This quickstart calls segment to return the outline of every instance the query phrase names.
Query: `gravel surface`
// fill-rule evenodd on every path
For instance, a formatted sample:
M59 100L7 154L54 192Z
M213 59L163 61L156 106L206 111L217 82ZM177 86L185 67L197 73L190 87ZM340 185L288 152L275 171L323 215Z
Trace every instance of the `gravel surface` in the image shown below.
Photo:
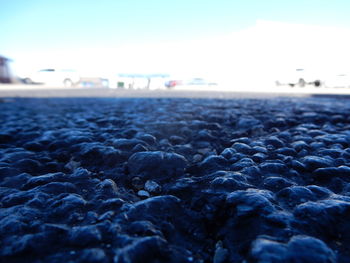
M350 100L338 98L210 99L73 99L57 99L2 99L0 106L0 262L102 262L128 263L145 262L258 262L317 263L350 262Z

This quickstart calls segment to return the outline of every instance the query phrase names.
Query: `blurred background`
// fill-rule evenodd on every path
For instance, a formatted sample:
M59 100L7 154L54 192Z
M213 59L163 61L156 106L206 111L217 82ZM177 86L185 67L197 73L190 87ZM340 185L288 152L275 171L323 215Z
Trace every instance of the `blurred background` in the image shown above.
M319 88L350 88L350 83L350 1L336 0L332 1L312 0L263 1L255 0L240 1L228 0L205 1L189 0L168 1L152 0L147 1L137 0L124 1L102 0L98 1L80 0L71 1L17 0L0 0L1 5L0 26L0 82L7 87L22 85L26 87L36 87L43 83L47 87L78 88L144 89L154 90L163 89L234 90L272 91L282 88L294 89Z

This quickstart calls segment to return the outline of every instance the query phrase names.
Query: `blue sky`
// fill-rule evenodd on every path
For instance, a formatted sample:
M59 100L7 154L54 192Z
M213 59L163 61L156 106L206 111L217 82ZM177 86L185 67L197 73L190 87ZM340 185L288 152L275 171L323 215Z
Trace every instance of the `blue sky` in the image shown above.
M229 33L253 25L257 19L281 21L296 23L350 27L350 19L348 15L350 11L350 1L309 0L273 1L249 0L245 1L225 0L208 1L198 0L179 0L175 1L153 0L130 0L126 1L116 0L72 0L10 0L0 0L1 6L0 24L2 40L0 46L2 50L14 51L22 49L47 49L57 47L67 48L83 46L109 46L125 44L138 44L162 41L170 41L219 35Z
M101 50L105 48L116 48L129 45L140 46L154 43L184 41L226 35L253 26L258 19L325 26L350 27L350 1L332 0L288 0L284 1L276 0L248 0L244 1L226 0L205 1L201 0L178 0L174 1L158 0L73 0L0 0L0 25L1 31L0 54L6 55L18 60L25 54L45 52L55 52L59 50L73 51L92 48Z

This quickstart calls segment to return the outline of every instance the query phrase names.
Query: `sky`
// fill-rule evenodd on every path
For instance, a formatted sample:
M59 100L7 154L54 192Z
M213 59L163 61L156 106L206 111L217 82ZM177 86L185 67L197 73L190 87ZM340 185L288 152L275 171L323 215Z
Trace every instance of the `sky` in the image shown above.
M332 0L296 0L274 1L248 0L244 1L228 0L205 1L193 0L179 0L175 1L159 0L130 0L126 1L116 0L10 0L0 0L0 54L10 57L18 71L30 68L55 66L73 67L99 74L103 71L107 72L139 73L148 72L167 73L191 71L195 74L205 74L214 70L229 73L227 69L233 61L240 61L234 66L237 70L246 59L245 53L249 59L262 49L249 41L264 42L266 47L281 40L269 29L271 41L267 42L261 32L266 32L266 25L271 26L280 33L284 30L276 29L276 25L291 24L306 25L307 30L298 29L305 38L299 39L297 32L290 43L280 43L291 48L300 43L307 46L307 42L314 41L307 47L311 50L319 43L320 35L317 43L313 40L307 41L315 28L333 28L329 32L336 28L350 29L350 1ZM260 21L274 21L278 24L266 24L262 28ZM274 52L275 47L268 52ZM329 39L326 44L331 44Z

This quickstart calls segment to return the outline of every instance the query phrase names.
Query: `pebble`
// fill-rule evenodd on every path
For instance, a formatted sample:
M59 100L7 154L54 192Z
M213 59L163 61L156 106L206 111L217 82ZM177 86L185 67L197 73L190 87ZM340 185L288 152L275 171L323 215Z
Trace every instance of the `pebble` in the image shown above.
M160 193L162 189L160 185L154 181L150 180L147 180L145 184L145 190L152 194L158 194Z
M284 146L284 142L277 137L275 136L270 136L272 137L268 137L265 141L265 142L268 146L269 144L275 147L276 148L282 148Z
M166 241L158 236L153 237L143 237L136 239L130 244L126 246L122 249L116 251L116 255L114 257L114 263L135 262L140 262L141 258L143 262L149 262L163 260L164 262L167 261L168 256L165 249L166 245Z
M227 204L235 206L236 210L237 216L245 216L249 215L251 216L259 214L269 214L275 210L274 205L270 202L273 200L273 196L271 192L265 190L249 189L247 190L241 190L235 191L229 194L226 199Z
M237 151L235 149L231 148L225 148L220 155L224 157L229 160L230 159L232 158L235 153L237 153Z
M241 117L237 123L236 126L240 129L249 129L255 126L257 126L261 124L262 123L258 120L252 117L246 118L248 117Z
M281 177L275 177L271 176L273 177L268 177L263 180L263 187L267 189L275 192L287 187L294 185L295 183L285 178Z
M124 139L117 139L113 141L113 146L118 149L125 151L129 151L133 149L133 148L139 144L145 146L146 146L146 143L144 141L135 139L126 139L122 138Z
M228 166L228 162L224 157L216 155L211 155L203 160L198 166L204 173L208 174L213 172L214 171L223 170L227 168Z
M323 168L332 166L333 163L332 162L331 158L322 157L316 156L306 156L301 160L305 167L310 170L314 170L318 168Z
M216 244L215 255L214 253L213 263L224 263L226 260L228 256L228 250L223 247L222 241L218 241Z
M262 172L269 173L273 173L280 174L286 172L288 168L287 167L285 164L276 162L263 162L265 163L261 163L259 166Z
M313 201L317 200L317 198L313 192L309 189L307 187L301 186L290 186L281 190L277 193L277 197L285 201L287 206L289 206L293 207L301 203L304 203L308 201Z
M144 184L140 177L134 177L131 182L132 186L137 190L139 190L143 189L144 185Z
M248 145L243 143L237 142L233 144L232 147L234 149L238 152L245 154L249 154L252 153L252 148Z
M92 225L89 226L85 226L73 227L69 237L69 241L72 245L80 247L84 247L90 245L97 245L102 238L100 231L94 226Z
M150 193L147 191L143 190L139 190L137 193L138 196L142 198L149 198L150 197Z
M195 154L193 157L193 162L198 163L196 162L201 162L203 160L203 156L200 154Z
M304 236L295 236L286 244L273 240L265 238L259 238L253 243L251 253L252 257L258 262L312 262L333 263L337 262L336 259L336 255L325 243L318 239L312 237Z
M185 169L188 164L187 160L181 155L173 153L167 153L159 151L153 152L141 152L135 153L129 158L128 162L128 166L129 170L132 175L137 175L143 178L148 178L151 176L156 178L158 177L167 179L175 176L179 176L183 174Z

